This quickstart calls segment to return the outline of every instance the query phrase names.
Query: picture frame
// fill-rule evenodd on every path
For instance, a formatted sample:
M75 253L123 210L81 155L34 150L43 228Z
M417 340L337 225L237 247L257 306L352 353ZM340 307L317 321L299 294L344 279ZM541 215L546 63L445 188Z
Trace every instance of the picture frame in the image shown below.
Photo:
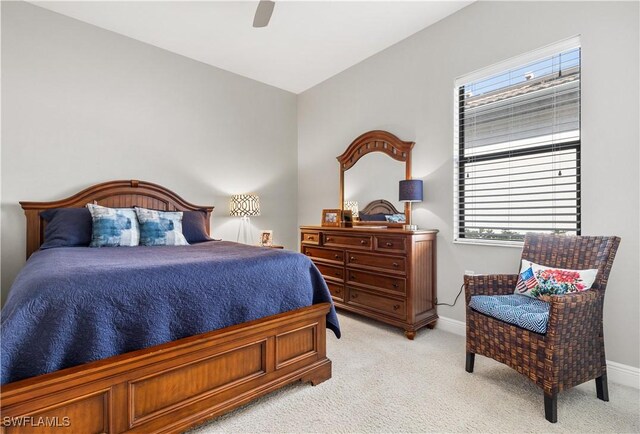
M321 226L326 227L340 227L342 220L342 209L323 209L322 214Z
M343 210L342 213L342 227L350 228L353 227L353 223L354 219L353 218L353 214L352 210Z
M260 246L263 247L272 247L273 245L273 231L271 230L261 230L260 233L259 237L260 241Z

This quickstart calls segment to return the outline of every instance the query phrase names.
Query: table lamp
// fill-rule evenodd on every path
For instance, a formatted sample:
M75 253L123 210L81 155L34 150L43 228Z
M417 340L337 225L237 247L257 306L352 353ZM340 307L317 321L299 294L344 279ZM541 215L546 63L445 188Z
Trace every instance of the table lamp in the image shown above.
M423 180L412 179L410 180L403 180L399 182L399 201L402 202L409 203L409 215L411 212L411 204L415 202L423 202ZM404 225L404 229L409 230L416 230L418 225Z
M232 195L230 202L230 216L234 216L241 217L241 221L239 227L236 241L240 243L240 234L243 233L243 239L245 244L249 242L253 243L253 238L251 229L250 216L260 216L260 209L259 196L250 192L249 194L240 194Z

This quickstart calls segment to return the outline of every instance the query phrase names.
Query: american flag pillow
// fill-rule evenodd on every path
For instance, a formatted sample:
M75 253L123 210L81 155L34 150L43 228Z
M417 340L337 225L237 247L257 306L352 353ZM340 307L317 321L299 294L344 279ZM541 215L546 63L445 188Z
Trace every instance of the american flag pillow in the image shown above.
M514 293L529 296L535 298L539 298L551 295L561 295L569 293L584 291L590 289L594 282L597 274L597 269L576 270L558 269L544 266L526 260L522 260L521 268Z
M518 280L516 285L516 289L515 293L518 293L528 295L528 293L538 286L538 281L535 276L532 266L530 266L519 274Z

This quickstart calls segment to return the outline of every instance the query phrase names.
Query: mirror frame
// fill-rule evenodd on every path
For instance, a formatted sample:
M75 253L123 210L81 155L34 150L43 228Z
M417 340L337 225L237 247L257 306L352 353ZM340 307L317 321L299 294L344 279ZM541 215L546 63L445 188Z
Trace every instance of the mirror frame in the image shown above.
M405 180L411 179L411 153L415 142L403 141L396 136L389 132L381 130L373 130L362 134L355 139L340 156L336 157L340 165L340 209L344 209L344 180L345 172L355 165L359 159L371 152L381 152L398 161L405 163ZM406 224L411 224L411 205L407 202L404 207ZM381 222L354 222L354 224L384 224L392 227L397 226L401 226L404 224Z

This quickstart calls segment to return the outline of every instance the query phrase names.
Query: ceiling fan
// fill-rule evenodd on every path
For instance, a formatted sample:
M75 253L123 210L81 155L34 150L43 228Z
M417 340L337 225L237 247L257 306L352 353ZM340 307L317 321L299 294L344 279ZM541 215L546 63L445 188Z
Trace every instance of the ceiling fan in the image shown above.
M266 27L269 23L275 4L275 2L271 0L260 0L256 10L253 23L253 27L257 28Z

